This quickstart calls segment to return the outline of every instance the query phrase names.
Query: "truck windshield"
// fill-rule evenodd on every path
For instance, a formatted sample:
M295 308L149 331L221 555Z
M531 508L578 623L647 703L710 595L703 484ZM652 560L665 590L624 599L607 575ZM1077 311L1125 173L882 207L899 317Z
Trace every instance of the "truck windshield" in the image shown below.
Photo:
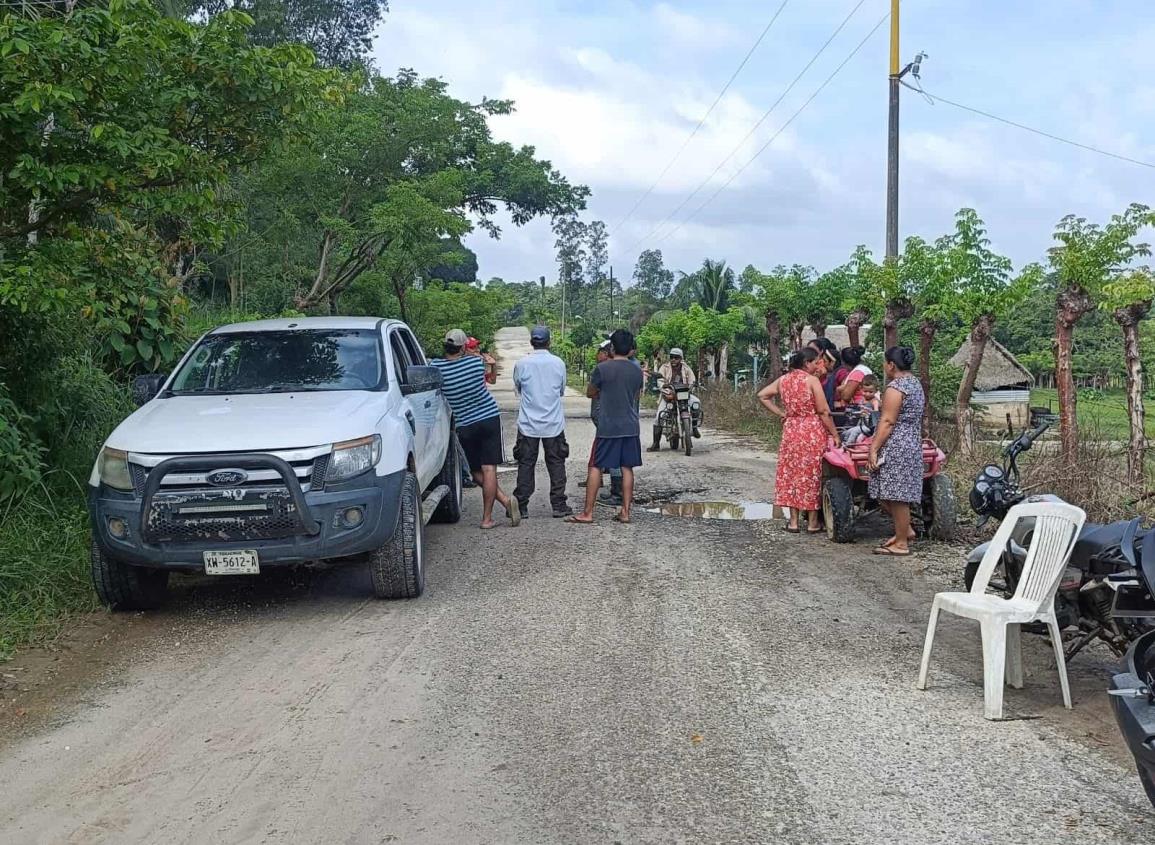
M171 384L170 393L176 395L358 390L369 390L381 387L385 381L379 334L376 330L339 330L329 329L226 333L211 335L203 339L177 373Z

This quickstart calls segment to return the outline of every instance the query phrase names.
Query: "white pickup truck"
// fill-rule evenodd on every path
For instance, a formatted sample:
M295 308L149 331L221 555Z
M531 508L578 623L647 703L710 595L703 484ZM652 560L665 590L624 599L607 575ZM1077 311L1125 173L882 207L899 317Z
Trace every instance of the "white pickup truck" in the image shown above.
M366 562L379 598L415 598L424 590L424 525L427 520L454 523L461 519L462 477L451 411L441 389L441 375L426 360L410 328L396 320L336 317L270 320L222 326L204 335L186 354L171 375L140 376L133 385L140 408L120 424L103 445L89 480L92 577L100 600L113 609L148 609L165 601L171 571L197 571L212 575L256 575L265 568L347 557Z

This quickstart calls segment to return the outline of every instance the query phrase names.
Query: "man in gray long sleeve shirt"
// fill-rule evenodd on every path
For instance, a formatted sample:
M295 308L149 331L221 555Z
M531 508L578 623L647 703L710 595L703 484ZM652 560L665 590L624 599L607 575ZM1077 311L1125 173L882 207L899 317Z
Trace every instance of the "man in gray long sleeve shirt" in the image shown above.
M514 368L513 383L520 398L518 433L513 455L518 464L518 478L514 492L523 518L528 517L528 503L535 489L535 475L540 443L550 478L550 499L554 517L565 517L572 513L566 498L566 476L565 463L569 450L564 431L565 423L562 399L566 386L566 367L564 362L549 351L550 331L546 326L535 326L531 332L532 353L518 361Z

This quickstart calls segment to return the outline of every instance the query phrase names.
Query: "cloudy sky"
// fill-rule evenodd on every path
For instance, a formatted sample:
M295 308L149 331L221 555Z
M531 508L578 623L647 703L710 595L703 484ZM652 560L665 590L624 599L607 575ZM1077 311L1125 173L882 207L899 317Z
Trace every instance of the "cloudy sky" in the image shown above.
M593 189L586 219L603 219L611 229L611 258L618 276L628 278L641 248L660 247L671 267L691 270L707 257L726 259L737 268L799 262L827 268L845 260L858 242L883 251L888 25L882 27L783 132L782 127L887 13L888 0L790 0L733 85L663 178L658 180L782 2L778 0L668 0L661 2L604 0L395 0L377 35L374 58L385 73L404 66L446 80L455 95L475 101L484 95L515 100L517 112L492 122L498 138L532 146L571 179ZM1155 6L1148 0L903 0L903 63L924 50L923 85L931 93L1132 158L1155 162ZM1042 258L1056 220L1069 212L1101 220L1133 201L1155 203L1155 170L1074 149L942 104L932 105L904 88L901 172L901 234L932 238L947 230L958 207L974 206L988 223L995 246L1021 263ZM548 220L519 228L507 226L498 242L477 231L466 243L479 254L480 276L518 280L556 274ZM839 35L756 131L750 131L855 6L859 7Z

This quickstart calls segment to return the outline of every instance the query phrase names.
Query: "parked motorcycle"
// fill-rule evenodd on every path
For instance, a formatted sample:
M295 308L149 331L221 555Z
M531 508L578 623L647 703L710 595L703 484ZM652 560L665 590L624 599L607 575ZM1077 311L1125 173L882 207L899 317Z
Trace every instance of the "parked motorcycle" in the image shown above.
M1139 547L1150 532L1140 529L1140 519L1106 524L1086 523L1079 535L1055 597L1055 611L1060 628L1064 630L1064 652L1068 661L1091 642L1101 639L1120 657L1134 641L1150 627L1150 621L1139 618L1112 616L1116 593L1111 578L1119 576L1134 577ZM1051 494L1027 496L1019 484L1020 475L1017 461L1050 426L1051 421L1044 421L1040 426L1024 432L1004 449L1002 465L988 464L977 476L969 496L970 506L979 517L980 527L992 518L1002 520L1014 505L1024 502L1063 502L1061 498ZM1034 530L1033 519L1019 521L987 587L1008 598L1015 594ZM975 548L968 556L964 576L966 588L970 590L989 542ZM1046 633L1045 625L1034 623L1023 628L1033 633Z
M686 456L691 456L693 435L695 424L690 407L691 389L680 381L663 386L661 394L666 403L665 407L659 414L657 426L661 433L655 440L656 445L664 435L673 450L678 450L681 444Z
M1140 636L1132 645L1123 660L1121 672L1113 676L1110 691L1114 713L1121 732L1135 759L1140 780L1151 803L1155 807L1155 629ZM1112 578L1111 582L1117 589L1112 615L1125 620L1145 620L1149 624L1155 620L1155 530L1143 538L1134 575L1123 574Z

